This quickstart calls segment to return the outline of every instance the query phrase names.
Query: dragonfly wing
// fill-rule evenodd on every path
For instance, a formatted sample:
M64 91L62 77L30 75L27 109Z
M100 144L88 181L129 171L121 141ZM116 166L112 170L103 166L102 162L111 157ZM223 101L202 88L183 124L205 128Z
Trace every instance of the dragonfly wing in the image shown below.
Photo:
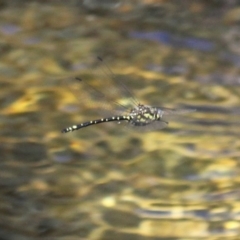
M134 131L141 132L149 132L158 130L166 128L168 125L168 123L164 121L154 121L147 125L141 126L137 126L130 123L127 123L126 127L133 129Z
M175 109L160 107L159 110L160 108L163 112L163 115L179 115L186 114L196 111L196 109Z
M197 110L195 109L175 109L160 107L162 108L158 108L162 111L162 120L164 121L168 121L173 119L177 119L181 118L182 115L188 114L193 112Z

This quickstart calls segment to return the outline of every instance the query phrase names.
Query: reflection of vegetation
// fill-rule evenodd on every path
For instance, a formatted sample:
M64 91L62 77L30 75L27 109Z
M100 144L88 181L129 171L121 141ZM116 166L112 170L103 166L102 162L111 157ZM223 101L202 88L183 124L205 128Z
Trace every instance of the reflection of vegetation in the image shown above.
M71 1L71 8L66 2L62 5L60 1L43 4L41 0L29 5L27 1L3 1L1 7L1 22L0 97L1 111L0 122L1 126L0 213L1 236L6 239L26 239L39 238L56 239L63 235L67 238L91 239L192 238L217 238L238 238L239 232L239 150L239 58L238 54L235 23L239 14L231 17L234 4L229 8L228 2L220 1L178 1L177 3L166 1L146 1L140 5L134 1L128 1L120 6L100 13L91 11L78 5L80 1ZM85 111L55 75L69 75L73 77L85 72L88 77L93 75L82 63L98 55L100 50L110 55L113 71L127 79L126 84L136 91L137 96L147 102L166 105L171 108L180 105L185 107L194 106L199 110L188 119L173 122L168 130L145 133L128 132L114 128L97 128L88 132L63 136L58 130L68 122L77 122L84 117ZM166 31L170 33L209 39L218 47L214 52L208 53L129 37L129 31L139 31L140 28L146 31ZM147 4L156 10L152 16L147 15L151 10ZM79 100L83 97L79 89ZM228 25L225 31L224 20Z

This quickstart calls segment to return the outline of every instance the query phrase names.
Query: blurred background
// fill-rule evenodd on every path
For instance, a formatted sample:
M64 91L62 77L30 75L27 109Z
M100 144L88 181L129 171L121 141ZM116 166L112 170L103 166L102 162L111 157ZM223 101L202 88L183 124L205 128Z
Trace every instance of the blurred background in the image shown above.
M240 3L236 0L223 1L211 0L182 1L172 0L71 0L67 1L57 0L26 1L22 0L0 0L0 7L0 149L0 240L56 239L69 240L75 239L118 240L142 240L239 239L240 229L240 190L239 186L240 158L240 87ZM172 108L193 108L197 111L180 118L171 120L167 128L154 131L135 131L120 124L103 123L66 134L60 133L63 128L86 121L114 115L114 101L102 102L93 97L73 80L76 76L93 82L94 86L107 96L111 90L121 93L111 78L112 74L97 62L96 56L101 56L116 77L120 78L141 103ZM124 95L116 94L116 101L128 101ZM111 108L110 115L105 113Z

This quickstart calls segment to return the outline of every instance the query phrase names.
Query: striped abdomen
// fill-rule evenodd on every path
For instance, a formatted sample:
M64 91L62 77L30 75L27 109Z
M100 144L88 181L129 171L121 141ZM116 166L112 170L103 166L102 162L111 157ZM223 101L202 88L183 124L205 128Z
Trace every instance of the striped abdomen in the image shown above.
M128 121L130 120L130 116L114 116L112 117L99 119L86 122L68 127L62 130L63 133L67 133L68 132L73 131L86 127L93 125L102 123L106 122L119 121Z

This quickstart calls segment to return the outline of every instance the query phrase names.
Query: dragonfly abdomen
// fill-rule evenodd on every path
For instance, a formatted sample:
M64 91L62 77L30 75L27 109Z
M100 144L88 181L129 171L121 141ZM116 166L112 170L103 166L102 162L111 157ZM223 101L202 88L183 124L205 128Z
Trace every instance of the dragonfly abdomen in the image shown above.
M82 124L73 125L62 130L62 133L65 133L73 131L86 127L93 125L102 123L106 122L119 121L117 122L124 121L129 121L131 117L127 115L125 116L113 116L111 117L98 119L85 122L81 123Z

